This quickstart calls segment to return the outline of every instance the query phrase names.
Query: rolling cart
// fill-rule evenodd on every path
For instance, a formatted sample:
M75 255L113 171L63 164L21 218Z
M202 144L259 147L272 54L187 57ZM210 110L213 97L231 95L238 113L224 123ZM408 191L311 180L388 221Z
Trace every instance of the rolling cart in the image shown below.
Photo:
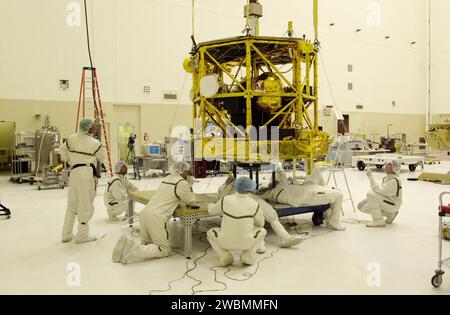
M443 217L450 217L450 205L446 206L443 205L443 197L446 195L450 195L450 192L442 192L439 197L440 201L439 212L439 232L438 255L438 268L435 273L431 280L432 285L436 288L440 287L442 283L442 279L444 272L441 267L450 267L450 258L442 259L442 253L443 231Z
M27 132L16 132L12 148L11 174L10 181L15 182L21 184L24 182L30 182L31 185L32 181L31 177L35 172L35 150L34 145L35 131L29 131Z
M379 169L383 168L387 161L388 162L394 160L398 161L402 165L406 165L412 173L414 172L419 165L421 166L423 171L425 158L420 156L411 156L392 154L375 154L377 155L363 156L352 156L352 167L357 167L360 171L364 171L367 166L375 166Z
M47 165L42 168L42 177L35 179L38 184L38 190L45 188L58 188L63 189L68 186L69 170L64 165L66 164L60 164L52 167Z

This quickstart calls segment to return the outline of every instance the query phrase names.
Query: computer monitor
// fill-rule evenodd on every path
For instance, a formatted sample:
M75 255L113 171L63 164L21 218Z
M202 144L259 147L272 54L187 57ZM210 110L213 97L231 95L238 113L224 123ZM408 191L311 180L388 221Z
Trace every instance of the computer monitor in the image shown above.
M153 144L148 146L148 155L153 156L157 156L161 155L161 148L159 144Z

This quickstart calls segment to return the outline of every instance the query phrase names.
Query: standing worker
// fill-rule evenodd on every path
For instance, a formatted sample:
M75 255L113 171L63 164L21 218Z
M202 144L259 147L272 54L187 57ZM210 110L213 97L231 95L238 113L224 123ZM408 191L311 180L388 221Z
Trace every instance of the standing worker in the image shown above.
M79 124L79 130L77 134L72 134L60 148L59 153L63 161L67 162L71 165L70 172L67 209L62 234L62 243L70 242L74 238L73 231L73 226L77 217L78 221L78 230L75 239L75 243L83 243L97 240L95 235L89 235L89 227L88 222L92 217L94 209L94 200L96 195L97 175L96 165L97 161L104 164L106 159L105 151L100 142L92 136L96 133L96 127L93 120L89 118L82 118Z
M113 262L118 263L127 264L140 262L154 258L158 258L167 257L171 251L171 246L168 229L169 220L180 203L184 203L193 208L199 208L195 204L196 196L192 191L192 189L187 180L190 166L187 162L175 162L171 169L171 175L165 177L161 183L157 192L147 204L139 216L141 244L137 243L133 240L124 235L119 239L113 251L112 258Z
M366 173L370 181L371 189L367 194L367 198L362 201L358 204L358 209L363 212L372 215L373 221L365 225L368 227L385 227L386 223L391 224L395 219L402 204L402 185L398 175L400 172L401 164L395 160L387 163L385 168L387 176L383 180L381 185L377 184L373 176L372 171L368 169Z
M104 194L104 203L108 213L109 219L112 221L118 221L118 216L124 213L128 210L128 192L137 191L137 187L130 182L126 177L128 170L126 163L124 161L120 161L115 164L114 171L115 175L108 183L106 190Z

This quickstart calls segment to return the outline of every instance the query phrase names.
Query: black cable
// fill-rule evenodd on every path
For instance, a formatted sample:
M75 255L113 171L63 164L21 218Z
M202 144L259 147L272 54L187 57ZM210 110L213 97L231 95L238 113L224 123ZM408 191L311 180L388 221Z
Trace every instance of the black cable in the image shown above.
M87 42L88 52L90 63L91 68L93 68L93 64L91 52L90 43L89 29L87 11L87 5L86 0L84 0L84 4L85 20L86 30Z
M216 283L218 283L223 284L226 289L226 284L217 280L217 272L214 268L224 268L228 271L224 272L225 277L231 280L238 281L246 281L253 277L258 271L261 263L265 260L269 259L274 258L274 254L278 252L281 249L277 248L276 250L270 253L270 256L265 257L257 262L256 268L254 272L252 273L247 272L242 274L244 276L248 278L243 279L239 279L228 276L228 273L231 272L231 268L227 267L219 266L215 266L208 268L213 271L214 271L214 279ZM205 292L218 291L220 290L205 290L201 292ZM207 249L211 248L211 246L210 245ZM200 241L202 241L201 238ZM201 291L196 291L199 292Z
M99 114L99 111L97 105L95 91L95 86L96 82L94 82L94 67L92 59L90 43L89 27L87 11L87 5L86 0L84 0L85 23L86 27L86 33L87 45L91 71L91 77L92 83L91 81L92 92L92 96L94 104L94 108L96 116L97 118ZM97 133L97 137L100 138L101 132L100 128L98 128Z
M206 292L225 291L227 288L226 284L217 280L216 273L214 277L216 283L224 285L224 289L219 289L201 290L195 291L195 288L203 283L202 281L190 275L191 272L195 270L198 266L198 261L207 255L207 250L212 247L208 243L208 247L206 247L203 254L195 259L193 267L189 268L189 261L185 261L186 267L186 271L182 275L182 276L176 279L172 280L168 283L168 289L164 290L152 290L148 293L151 295L154 293L162 293L169 292L172 288L172 284L183 279L187 277L197 282L198 283L191 287L191 291L192 291L191 295L194 295L200 292ZM184 257L180 252L175 253ZM206 242L202 240L200 235L199 241ZM203 234L205 233L200 233Z
M197 282L197 284L191 287L192 292L192 296L198 293L211 292L218 292L227 290L227 285L224 283L217 280L217 274L214 269L214 280L215 282L223 285L225 287L222 289L213 289L201 290L195 291L195 287L199 286L200 285L204 283L200 280L195 278L188 274L197 268L197 262L201 259L206 256L208 251L211 247L211 246L207 240L202 240L202 238L200 235L199 239L200 241L208 244L208 245L204 251L204 254L198 257L194 262L194 267L192 268L186 273L188 277L192 279Z
M189 273L196 269L198 266L197 264L199 260L206 256L207 254L207 252L210 247L210 245L208 245L208 246L204 251L204 253L198 257L193 261L194 265L194 266L186 271L185 275L189 278L197 282L197 284L191 287L192 294L190 295L195 295L196 291L193 289L197 286L201 285L202 283L202 281L193 277ZM188 262L186 262L186 266L188 266ZM201 237L200 238L201 240Z
M168 283L168 287L170 287L166 290L152 290L148 293L151 295L153 295L154 292L162 293L170 291L172 288L172 284L185 278L186 276L186 271L182 276L176 279L172 280Z
M292 221L289 226L294 228L295 233L298 235L302 235L307 236L311 234L310 232L303 232L298 230L300 227L300 229L305 225L309 225L313 226L313 223L309 221L304 221L304 222L300 224L296 222L294 215L292 218Z
M298 226L296 226L295 225L294 230L297 235L302 235L306 236L310 235L310 232L302 232L297 230L298 228ZM300 225L300 229L302 226L303 225Z
M270 253L270 256L267 256L257 262L255 271L253 273L247 272L246 272L241 275L247 278L242 279L234 278L228 275L228 273L232 271L231 268L227 267L224 268L228 270L224 273L224 275L225 277L231 280L236 281L246 281L250 279L254 276L255 276L259 269L261 263L265 260L274 258L274 256L278 251L279 253L280 248L276 247L278 248L274 251Z
M170 288L163 290L151 290L149 291L149 295L153 295L154 292L160 293L169 292L172 288L172 284L185 278L186 276L187 271L183 273L182 276L176 279L169 281L168 286ZM176 251L175 254L169 256L177 255L177 254L184 257L181 253L181 251ZM186 261L186 267L188 270L188 264Z
M274 251L270 253L270 256L267 256L257 262L255 271L251 273L250 272L246 272L241 275L247 278L242 279L234 278L228 275L229 271L230 273L232 268L220 266L213 266L208 269L214 272L214 282L221 284L224 288L218 289L195 290L196 287L200 286L203 282L189 274L193 271L198 267L198 262L207 255L208 251L211 247L208 241L201 237L206 233L200 233L199 241L207 244L208 246L204 249L204 253L198 257L193 261L194 265L193 267L189 268L189 261L185 261L186 267L186 271L179 278L172 280L168 283L168 289L162 290L152 290L148 293L151 295L154 293L162 293L169 292L172 288L172 284L185 278L189 278L193 280L197 283L191 287L191 295L195 295L199 293L212 292L217 292L226 291L228 288L227 284L217 279L217 272L216 268L225 268L224 276L229 279L235 281L246 281L250 279L255 276L258 271L260 266L263 261L269 259L274 258L274 256L280 249L278 248ZM184 256L181 252L174 253L179 255Z
M301 235L308 236L310 237L305 238L305 240L312 239L312 238L325 235L331 232L331 230L326 230L325 232L318 234L312 234L311 232L301 231L296 230L300 227L300 228L305 225L312 225L314 229L314 227L312 223L308 221L302 222L304 223L298 224L295 220L295 218L293 218L293 222L296 223L296 226L294 226L294 230L297 235Z

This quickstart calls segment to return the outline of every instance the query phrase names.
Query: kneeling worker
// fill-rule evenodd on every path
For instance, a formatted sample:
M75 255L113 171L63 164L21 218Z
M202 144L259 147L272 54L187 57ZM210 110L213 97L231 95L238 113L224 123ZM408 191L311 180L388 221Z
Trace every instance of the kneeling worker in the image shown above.
M254 256L257 249L264 247L264 238L267 232L264 228L264 216L259 204L251 197L251 193L256 190L256 183L248 178L242 177L236 180L235 187L236 193L232 195L228 195L222 198L216 204L210 204L208 210L211 215L223 215L221 228L213 228L207 232L207 237L212 247L219 257L220 264L223 266L231 265L235 259L229 250L238 250L242 251L240 259L243 264L250 265L254 264L255 260Z
M171 251L168 228L169 220L180 203L184 203L191 207L195 206L196 197L187 181L190 165L185 162L176 162L171 169L171 175L165 177L161 183L157 192L145 207L139 216L141 244L139 244L124 235L118 241L113 251L112 257L113 262L125 264L140 262L154 258L158 258L167 257Z
M383 180L381 186L377 184L371 170L367 170L366 173L370 181L371 189L367 195L367 198L362 201L358 204L358 209L363 212L371 215L374 220L366 225L368 227L385 227L386 223L391 224L397 216L399 208L402 204L402 185L398 175L400 172L401 164L395 160L387 163L385 168L387 176Z
M126 175L128 171L127 165L124 161L120 161L115 164L114 171L116 175L109 181L104 195L104 203L108 213L109 219L112 221L118 221L118 216L124 213L128 210L128 192L137 191L137 187L130 182L127 178Z

